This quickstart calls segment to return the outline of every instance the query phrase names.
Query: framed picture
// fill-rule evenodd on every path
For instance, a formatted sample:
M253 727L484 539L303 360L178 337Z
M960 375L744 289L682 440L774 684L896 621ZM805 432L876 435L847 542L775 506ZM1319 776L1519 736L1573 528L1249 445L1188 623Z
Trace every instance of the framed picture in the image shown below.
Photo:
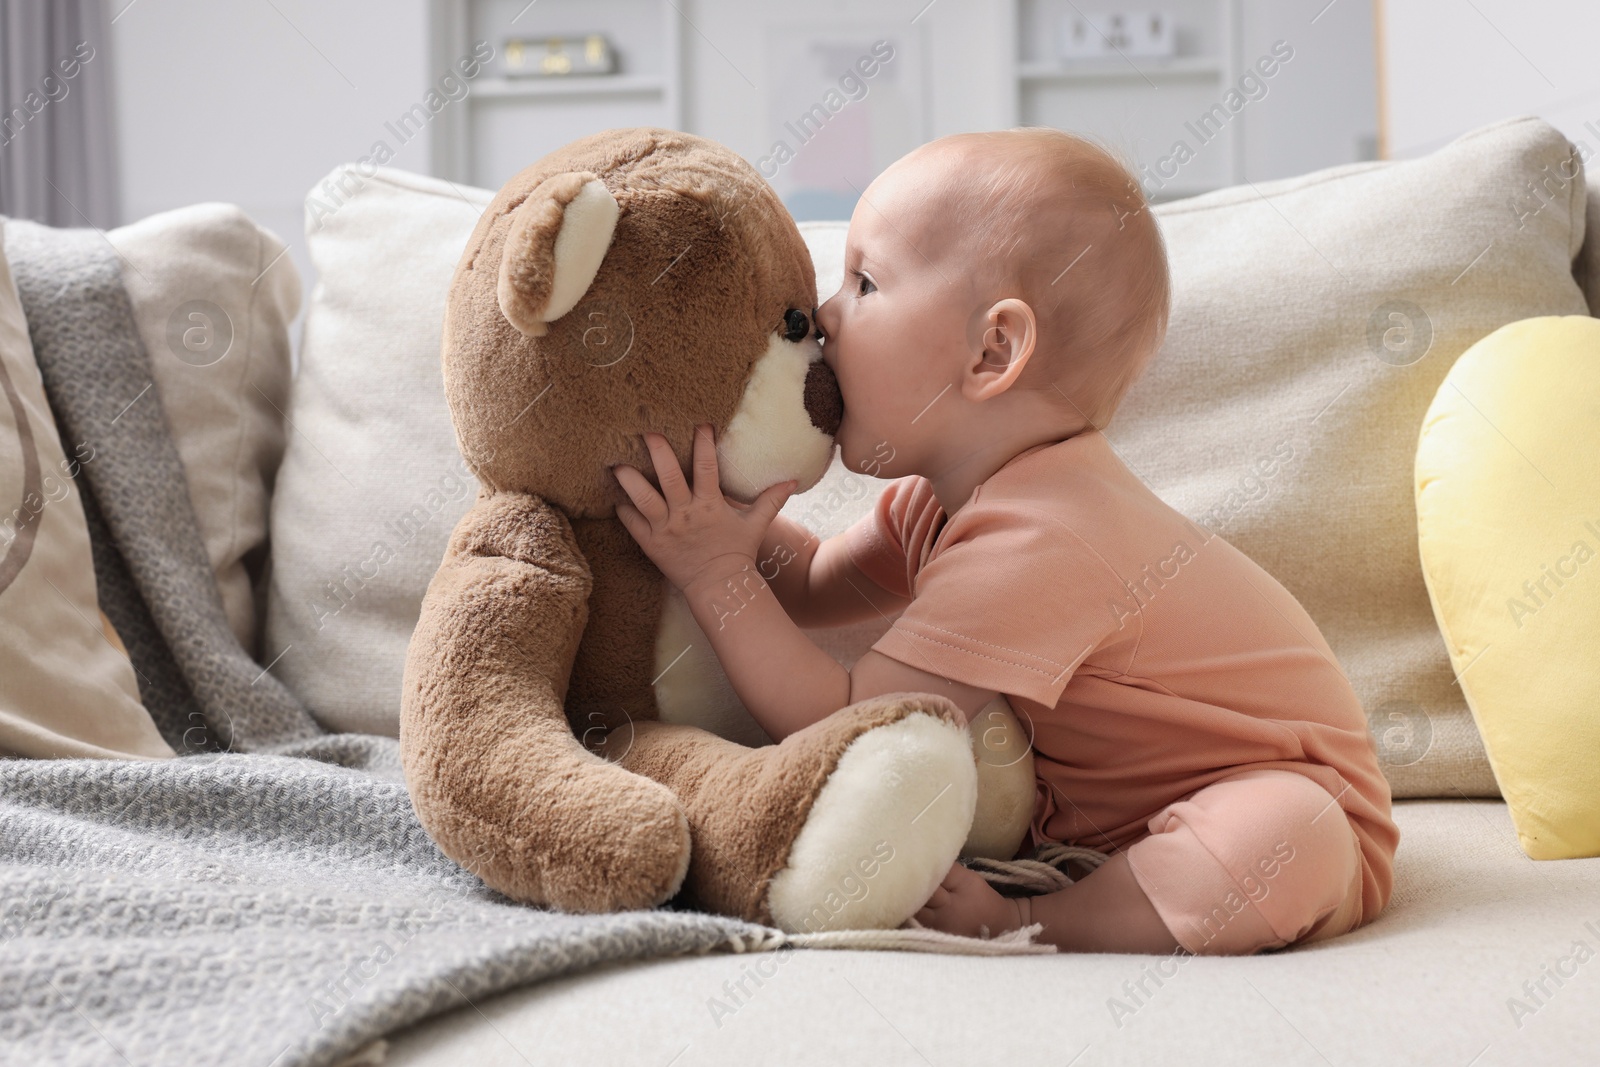
M767 32L767 111L770 139L755 162L797 220L849 218L861 192L890 163L927 140L928 103L923 32L920 26L887 22L820 29L813 24L771 24Z

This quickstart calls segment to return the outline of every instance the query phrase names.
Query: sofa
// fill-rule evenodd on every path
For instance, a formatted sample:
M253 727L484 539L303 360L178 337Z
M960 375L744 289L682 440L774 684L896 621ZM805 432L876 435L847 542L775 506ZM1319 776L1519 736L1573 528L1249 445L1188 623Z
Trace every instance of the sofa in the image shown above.
M541 981L498 979L489 993L418 1003L384 1036L310 1062L415 1065L532 1063L1123 1063L1556 1064L1592 1062L1597 987L1587 962L1600 946L1600 857L1530 860L1435 616L1419 562L1412 478L1420 425L1456 358L1504 324L1540 316L1590 316L1600 304L1600 185L1583 177L1588 150L1536 118L1518 117L1473 131L1422 159L1353 164L1156 205L1174 272L1174 311L1165 347L1105 431L1122 460L1173 506L1245 551L1281 580L1317 620L1365 705L1401 833L1389 906L1373 923L1330 941L1243 958L1098 954L987 956L878 950L729 952L596 964L579 956ZM282 687L329 737L395 737L403 656L426 585L474 491L444 405L437 354L445 289L467 235L493 192L384 168L339 166L307 196L307 229L316 278L294 367L286 332L299 307L298 280L277 239L224 205L199 205L111 232L218 592L209 621L259 665L256 688ZM144 760L225 751L228 740L141 719L138 698L157 682L117 665L102 680L121 732L84 739L107 722L0 722L0 746L19 756ZM820 485L789 500L784 512L825 537L842 531L870 509L881 486L835 463ZM801 223L824 299L840 285L845 222ZM862 654L889 623L885 620L812 633L843 664ZM214 326L205 305L229 309L227 346L191 322ZM110 647L123 618L102 612Z
M1324 943L1250 957L1100 955L988 958L883 952L797 953L760 971L751 957L714 956L607 967L466 1006L389 1036L386 1063L394 1067L555 1062L651 1064L1168 1064L1592 1064L1596 997L1586 966L1573 962L1577 943L1600 946L1600 860L1535 864L1519 850L1503 803L1485 799L1397 800L1394 814L1401 831L1394 894L1384 914L1366 927ZM1511 1013L1512 998L1530 1006L1534 1014Z
M659 1063L1080 1063L1559 1064L1591 1062L1599 993L1585 964L1600 947L1600 857L1534 862L1524 851L1442 644L1416 559L1411 470L1421 420L1451 361L1526 299L1527 315L1587 315L1600 305L1600 184L1586 184L1576 160L1590 153L1536 119L1513 119L1471 133L1420 161L1355 164L1156 206L1174 269L1174 317L1165 348L1105 432L1124 460L1170 503L1242 548L1287 584L1317 620L1367 705L1401 835L1390 904L1373 923L1327 942L1244 958L1096 954L1073 957L981 958L877 952L803 953L758 971L750 959L708 957L602 969L457 1009L389 1037L386 1064L513 1063L535 1060ZM873 497L851 502L849 475L840 472L785 510L825 535L845 528ZM844 223L802 224L817 263L820 294L839 282ZM882 632L878 623L851 634L818 635L845 661ZM1398 307L1407 332L1373 343L1371 322L1390 323ZM601 1006L626 1005L625 1027L600 1022ZM1505 150L1521 159L1502 171L1488 160ZM1534 229L1554 225L1543 250Z

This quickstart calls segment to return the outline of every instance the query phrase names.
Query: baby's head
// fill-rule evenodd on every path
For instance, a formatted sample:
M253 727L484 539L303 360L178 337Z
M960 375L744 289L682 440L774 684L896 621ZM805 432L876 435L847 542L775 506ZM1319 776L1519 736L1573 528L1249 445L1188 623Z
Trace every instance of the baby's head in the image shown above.
M1104 426L1163 340L1171 291L1164 244L1158 225L1130 171L1110 152L1091 141L1055 129L1023 128L949 136L926 144L890 166L864 192L850 222L842 288L819 309L825 356L840 378L846 410L839 437L846 465L877 474L922 473L939 452L968 446L963 438L1021 431L1024 424L1055 424L1061 436ZM908 453L910 463L883 464L883 455Z

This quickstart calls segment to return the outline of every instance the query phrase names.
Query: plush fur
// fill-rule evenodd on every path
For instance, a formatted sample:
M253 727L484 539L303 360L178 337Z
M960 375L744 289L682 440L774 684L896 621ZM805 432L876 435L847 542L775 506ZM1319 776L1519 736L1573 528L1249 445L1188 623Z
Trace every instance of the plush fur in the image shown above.
M843 404L814 332L815 282L809 253L785 208L753 168L721 145L671 130L609 130L557 150L507 182L480 219L459 262L449 294L442 355L445 386L461 450L481 482L478 499L456 528L424 601L406 661L400 737L405 773L420 821L443 851L510 898L569 911L596 912L655 906L687 889L687 902L751 920L813 929L821 906L828 926L896 926L921 905L970 831L978 776L969 740L948 700L925 694L893 694L853 705L773 746L737 701L698 626L613 514L624 497L608 468L621 461L652 472L641 431L662 431L686 468L696 423L716 427L726 491L745 500L786 477L813 486L828 465ZM894 854L867 899L835 916L825 898L880 840ZM708 725L757 748L710 733Z

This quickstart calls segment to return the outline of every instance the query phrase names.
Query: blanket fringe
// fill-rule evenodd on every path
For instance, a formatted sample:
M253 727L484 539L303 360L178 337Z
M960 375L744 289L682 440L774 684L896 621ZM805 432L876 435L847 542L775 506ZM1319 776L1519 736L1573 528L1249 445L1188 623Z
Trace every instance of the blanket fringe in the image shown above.
M991 938L966 937L929 929L908 919L908 926L889 930L843 930L793 934L774 929L768 929L751 936L731 935L724 944L735 953L774 951L788 948L907 951L982 956L1049 954L1057 952L1054 945L1038 943L1034 940L1042 931L1042 924L1035 924Z
M1042 932L1042 924L1036 923L988 939L950 934L924 927L913 918L896 930L843 930L790 934L771 928L749 936L731 935L723 944L734 953L774 951L786 948L877 950L928 952L981 956L1055 954L1056 946L1035 941ZM1007 895L1037 895L1056 891L1076 881L1063 869L1073 861L1095 870L1110 857L1105 853L1085 847L1053 844L1042 846L1029 857L1005 861L977 858L962 861Z
M1048 844L1039 848L1029 857L1006 861L978 858L963 861L966 866L980 874L993 886L1014 891L1011 895L1027 895L1051 893L1076 881L1062 869L1072 862L1078 862L1092 870L1097 868L1109 858L1107 854L1087 847L1058 844Z

